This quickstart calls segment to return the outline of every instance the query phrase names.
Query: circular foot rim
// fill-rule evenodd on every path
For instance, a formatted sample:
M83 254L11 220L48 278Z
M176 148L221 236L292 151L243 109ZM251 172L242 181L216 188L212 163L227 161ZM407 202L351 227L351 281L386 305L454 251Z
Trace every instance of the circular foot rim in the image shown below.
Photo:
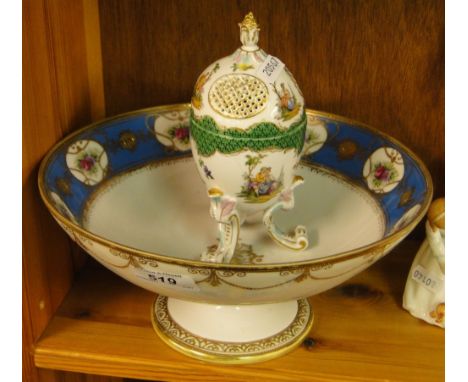
M177 324L172 318L167 307L167 297L158 295L152 307L151 316L153 328L161 339L169 346L175 350L187 356L210 363L223 364L244 364L261 362L273 359L284 355L300 346L308 334L313 324L313 314L310 304L307 299L298 299L298 311L293 321L284 329L272 336L257 341L247 342L230 342L210 340L194 334Z

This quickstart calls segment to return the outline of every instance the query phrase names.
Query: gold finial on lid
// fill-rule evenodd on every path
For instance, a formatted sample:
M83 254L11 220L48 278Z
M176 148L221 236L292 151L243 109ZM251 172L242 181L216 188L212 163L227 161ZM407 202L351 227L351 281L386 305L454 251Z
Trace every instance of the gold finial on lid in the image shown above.
M252 12L249 12L244 18L242 22L238 24L241 29L244 28L248 30L257 29L259 29L259 25L258 25Z
M240 28L240 39L243 45L242 49L246 51L255 51L259 49L257 45L259 34L260 29L254 17L252 12L249 12L244 18L242 22L238 24Z

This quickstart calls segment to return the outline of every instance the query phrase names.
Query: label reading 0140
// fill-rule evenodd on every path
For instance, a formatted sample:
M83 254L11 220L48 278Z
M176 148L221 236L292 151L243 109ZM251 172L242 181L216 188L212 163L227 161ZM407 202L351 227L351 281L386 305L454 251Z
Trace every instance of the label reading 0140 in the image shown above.
M434 275L426 270L425 268L418 264L412 271L412 279L424 287L424 288L433 293L435 292L437 287L441 281Z

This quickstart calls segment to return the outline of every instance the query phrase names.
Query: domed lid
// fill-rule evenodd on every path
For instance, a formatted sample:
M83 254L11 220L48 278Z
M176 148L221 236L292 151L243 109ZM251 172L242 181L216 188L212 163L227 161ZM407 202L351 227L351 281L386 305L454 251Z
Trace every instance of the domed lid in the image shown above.
M274 123L280 130L285 130L304 118L304 100L301 92L293 76L279 59L267 54L257 46L260 28L251 12L239 23L242 46L232 54L219 60L208 66L198 79L195 85L191 104L194 118L212 117L219 129L228 129L233 128L246 130L254 124L263 122Z

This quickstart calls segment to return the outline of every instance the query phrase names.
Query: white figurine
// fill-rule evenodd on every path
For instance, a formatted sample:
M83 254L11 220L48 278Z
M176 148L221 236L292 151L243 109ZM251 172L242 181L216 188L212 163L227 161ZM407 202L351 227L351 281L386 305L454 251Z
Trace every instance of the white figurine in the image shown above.
M403 298L403 307L407 310L414 316L423 320L431 324L445 328L445 198L435 199L431 205L428 212L428 218L426 224L426 239L421 246L413 262L407 281Z

